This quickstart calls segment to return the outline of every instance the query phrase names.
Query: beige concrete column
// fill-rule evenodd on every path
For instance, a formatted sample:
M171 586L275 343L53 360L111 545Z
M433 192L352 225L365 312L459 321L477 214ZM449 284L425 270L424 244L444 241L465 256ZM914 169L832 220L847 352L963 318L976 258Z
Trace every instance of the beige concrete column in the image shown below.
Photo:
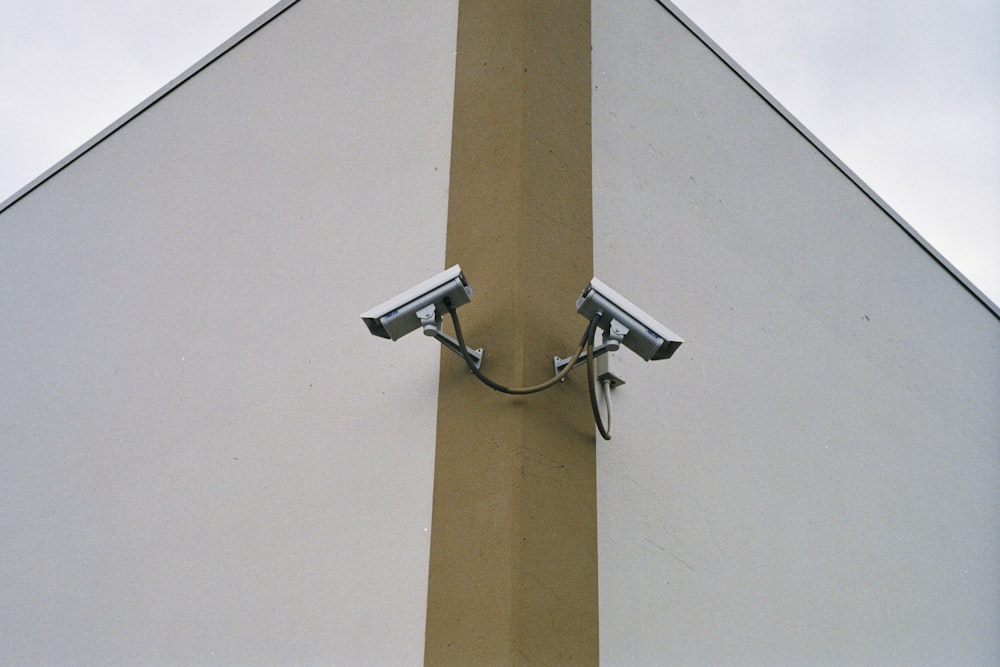
M473 302L459 310L468 344L486 348L482 371L506 386L530 386L551 376L553 355L569 356L587 324L575 311L575 299L593 274L591 190L590 5L589 1L460 0L447 248L447 265L460 262L474 290ZM543 393L518 398L498 393L479 383L453 353L442 353L425 655L429 665L595 664L598 660L598 615L595 438L584 373L578 369L567 381Z

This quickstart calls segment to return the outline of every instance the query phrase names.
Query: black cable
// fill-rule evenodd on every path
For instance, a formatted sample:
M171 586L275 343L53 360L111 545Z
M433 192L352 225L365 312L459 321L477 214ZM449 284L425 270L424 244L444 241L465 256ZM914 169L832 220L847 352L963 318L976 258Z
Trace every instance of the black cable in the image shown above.
M506 394L521 395L535 393L551 387L567 376L576 363L583 351L587 341L592 341L595 335L600 314L596 314L588 324L587 328L574 354L567 363L563 370L547 381L534 386L523 388L509 388L493 381L487 377L477 368L474 360L469 355L455 307L446 298L445 303L454 325L457 340L462 356L471 372L481 381L492 389Z

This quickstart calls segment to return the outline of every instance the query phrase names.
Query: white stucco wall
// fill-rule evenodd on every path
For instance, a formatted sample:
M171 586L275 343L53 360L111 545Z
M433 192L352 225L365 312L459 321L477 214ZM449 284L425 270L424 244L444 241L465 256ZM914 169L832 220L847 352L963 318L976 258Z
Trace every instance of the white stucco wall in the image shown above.
M457 12L456 0L409 4L300 1L0 213L0 592L0 664L347 664L415 664L422 660L439 351L420 335L393 344L367 335L358 313L439 271L443 267Z
M651 0L595 0L593 12L595 261L597 275L687 339L672 360L648 363L619 352L612 366L628 383L614 392L614 440L599 446L601 656L606 665L729 664L996 664L1000 657L1000 321L852 181L669 13Z

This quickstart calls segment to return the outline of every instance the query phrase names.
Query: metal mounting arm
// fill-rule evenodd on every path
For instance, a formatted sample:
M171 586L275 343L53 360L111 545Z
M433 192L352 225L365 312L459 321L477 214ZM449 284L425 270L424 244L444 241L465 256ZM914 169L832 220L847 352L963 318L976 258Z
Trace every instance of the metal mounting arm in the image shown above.
M629 328L619 322L619 321L612 319L609 328L604 332L602 344L593 348L593 356L595 360L608 352L610 352L618 350L624 337L628 334ZM554 360L555 373L558 374L573 358L563 358L556 356ZM587 353L585 350L578 358L573 367L576 367L587 362ZM623 384L624 382L617 378L617 384Z
M444 333L441 329L442 318L437 313L434 304L431 304L416 312L416 316L420 319L424 334L437 340L447 348L459 356L464 358L462 348L456 339ZM483 356L483 348L472 349L466 345L466 351L473 361L476 368L480 368Z

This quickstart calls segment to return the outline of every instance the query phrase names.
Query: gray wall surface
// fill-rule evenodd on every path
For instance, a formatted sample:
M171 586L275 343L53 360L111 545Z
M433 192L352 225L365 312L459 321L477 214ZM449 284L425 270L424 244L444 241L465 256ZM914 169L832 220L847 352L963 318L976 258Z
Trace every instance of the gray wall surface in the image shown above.
M861 190L676 19L651 0L594 1L594 229L596 274L687 339L672 360L645 364L630 354L617 353L611 367L628 382L614 393L613 441L599 444L601 652L603 664L999 664L1000 648L1000 322Z
M0 664L331 664L417 664L422 660L439 348L417 335L393 345L367 335L358 313L439 271L444 261L457 1L444 0L403 7L393 2L301 2L293 6L0 213Z

